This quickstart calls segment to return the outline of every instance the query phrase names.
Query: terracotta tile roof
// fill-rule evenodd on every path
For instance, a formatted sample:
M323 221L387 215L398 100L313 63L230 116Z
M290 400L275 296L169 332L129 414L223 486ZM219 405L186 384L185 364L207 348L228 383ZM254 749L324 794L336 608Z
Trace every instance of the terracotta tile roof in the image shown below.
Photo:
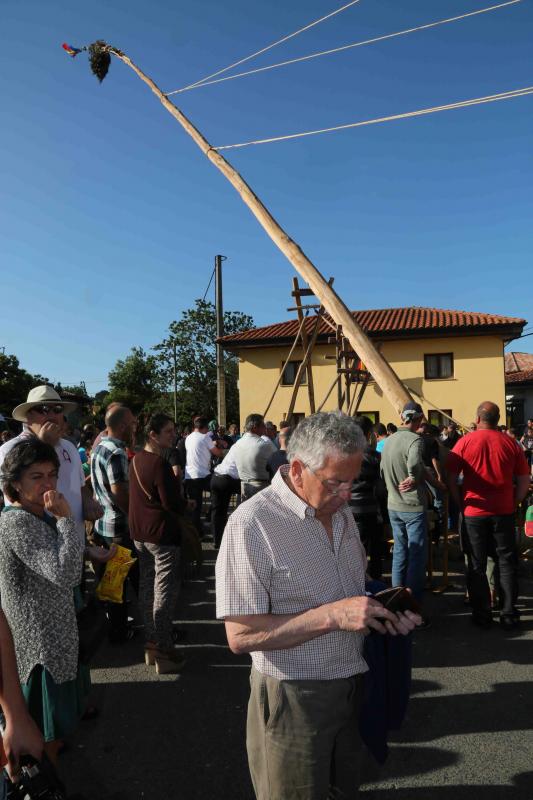
M505 380L506 384L510 384L526 382L533 382L533 354L514 352L505 354Z
M384 309L353 311L353 316L366 332L375 338L409 335L416 333L442 332L457 333L495 330L503 332L505 328L513 329L513 335L519 335L521 329L526 323L525 319L475 312L419 307L406 307ZM220 341L231 347L237 345L248 346L272 344L295 338L298 328L297 319L257 328L223 337ZM319 339L325 340L333 331L323 319L320 324ZM309 334L313 329L315 317L310 315L306 321L306 328Z

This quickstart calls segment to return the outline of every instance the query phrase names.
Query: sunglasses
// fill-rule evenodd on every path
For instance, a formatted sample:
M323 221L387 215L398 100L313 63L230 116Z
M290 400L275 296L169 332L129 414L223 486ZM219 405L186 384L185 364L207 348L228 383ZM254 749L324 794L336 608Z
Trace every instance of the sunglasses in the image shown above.
M30 410L38 413L43 415L47 415L51 413L56 414L63 414L64 409L63 405L55 404L57 405L49 405L44 404L32 406Z

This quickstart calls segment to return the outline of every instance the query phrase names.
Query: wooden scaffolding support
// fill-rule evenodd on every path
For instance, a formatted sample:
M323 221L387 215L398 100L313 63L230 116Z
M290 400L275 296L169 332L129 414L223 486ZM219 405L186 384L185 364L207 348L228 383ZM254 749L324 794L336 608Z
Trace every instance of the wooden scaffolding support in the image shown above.
M264 412L266 416L283 381L285 367L298 347L301 346L303 355L296 374L287 410L282 417L290 423L295 407L299 391L306 377L310 414L323 409L336 386L337 388L337 408L351 415L358 413L364 393L370 379L370 373L362 367L358 355L353 351L347 338L343 335L342 326L334 324L326 315L324 307L318 303L302 304L302 297L314 297L313 290L299 286L298 277L294 277L291 295L294 299L295 305L286 310L297 313L298 325L297 333L286 357L282 364L272 393ZM336 363L336 376L321 403L317 408L312 362L313 351L319 335L321 322L325 322L331 329L334 336L328 337L328 343L335 343L335 356L326 356L326 359L334 359ZM312 328L309 332L306 322L310 311L315 312ZM334 279L330 277L328 284L332 287Z

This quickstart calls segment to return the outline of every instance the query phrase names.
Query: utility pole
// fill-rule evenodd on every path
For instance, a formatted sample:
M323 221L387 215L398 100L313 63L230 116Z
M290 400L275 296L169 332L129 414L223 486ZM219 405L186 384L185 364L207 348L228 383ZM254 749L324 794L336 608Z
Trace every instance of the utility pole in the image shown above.
M222 344L217 343L216 348L217 393L217 417L219 425L226 427L226 396L225 387L224 354ZM223 310L222 273L222 261L227 259L222 255L215 255L215 287L216 309L216 332L217 340L224 335Z
M173 343L173 382L174 390L173 388L174 404L174 423L177 424L177 346L175 340Z

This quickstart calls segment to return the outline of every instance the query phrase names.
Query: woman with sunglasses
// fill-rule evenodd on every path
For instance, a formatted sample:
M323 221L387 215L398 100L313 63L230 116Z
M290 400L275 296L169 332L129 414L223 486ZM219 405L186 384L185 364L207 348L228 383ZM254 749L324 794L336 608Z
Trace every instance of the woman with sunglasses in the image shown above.
M4 460L0 473L4 491L11 504L0 514L0 590L3 609L12 632L22 690L30 713L43 733L45 741L45 751L52 762L56 761L62 740L74 730L83 712L83 690L78 664L78 639L73 590L79 582L82 566L84 543L78 535L70 507L63 495L56 490L60 461L54 448L37 437L32 437L16 444Z

